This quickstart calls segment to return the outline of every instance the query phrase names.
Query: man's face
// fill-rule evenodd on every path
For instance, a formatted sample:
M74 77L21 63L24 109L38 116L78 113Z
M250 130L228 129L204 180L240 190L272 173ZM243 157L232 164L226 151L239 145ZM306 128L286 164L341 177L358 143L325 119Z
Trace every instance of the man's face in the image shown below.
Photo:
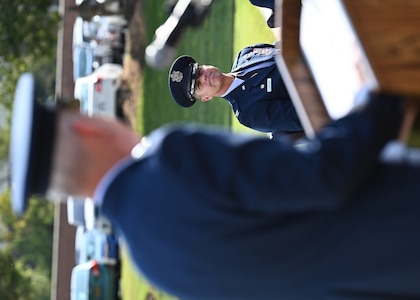
M223 81L223 73L216 67L208 65L199 66L197 73L195 90L194 97L204 102L211 100L213 96L218 96L222 95L221 89Z

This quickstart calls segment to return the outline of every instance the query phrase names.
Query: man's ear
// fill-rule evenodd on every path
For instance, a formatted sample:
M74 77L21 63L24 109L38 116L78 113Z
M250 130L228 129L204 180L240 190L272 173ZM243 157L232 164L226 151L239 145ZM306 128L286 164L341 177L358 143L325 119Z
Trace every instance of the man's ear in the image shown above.
M210 100L214 97L210 96L203 96L201 99L202 102L205 102Z

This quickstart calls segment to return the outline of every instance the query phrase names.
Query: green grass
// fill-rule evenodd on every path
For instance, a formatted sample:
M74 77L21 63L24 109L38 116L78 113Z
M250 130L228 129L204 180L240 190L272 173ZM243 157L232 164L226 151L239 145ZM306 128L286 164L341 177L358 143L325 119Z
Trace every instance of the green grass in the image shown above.
M182 38L182 42L178 47L178 55L187 54L192 56L202 63L218 66L222 71L227 72L231 69L233 59L239 50L248 45L261 42L270 43L274 42L274 37L271 31L267 26L259 10L244 0L222 0L213 2L210 13L202 27L188 30ZM234 131L256 132L247 129L238 123L232 112L228 103L222 99L215 99L207 103L197 103L189 109L180 108L171 98L168 87L168 70L158 71L146 67L143 72L143 81L141 85L142 95L139 100L137 116L137 131L142 134L146 134L164 124L175 122L195 122L207 124L216 124L226 128L230 128ZM129 255L123 250L122 271L122 283L123 299L134 300L145 300L148 292L152 293L156 299L163 300L175 299L150 286L132 266ZM147 27L146 40L150 42L153 37L155 29L164 22L167 16L161 9L163 0L146 1L144 8L145 23ZM176 277L177 270L173 270Z
M168 70L158 71L145 67L143 74L143 99L139 100L143 102L143 110L138 112L139 116L138 120L143 120L141 125L145 134L162 125L172 122L195 122L211 124L219 124L225 126L230 126L230 116L227 104L220 101L216 101L210 105L198 103L189 109L184 109L175 104L171 97L168 87ZM189 29L184 35L181 43L178 47L178 55L187 54L202 62L207 62L222 68L228 70L232 61L232 53L234 1L215 1L215 3L211 8L210 14L200 29ZM146 17L147 35L147 40L151 41L154 33L154 29L165 20L165 16L153 16L152 12L158 10L161 1L148 1Z

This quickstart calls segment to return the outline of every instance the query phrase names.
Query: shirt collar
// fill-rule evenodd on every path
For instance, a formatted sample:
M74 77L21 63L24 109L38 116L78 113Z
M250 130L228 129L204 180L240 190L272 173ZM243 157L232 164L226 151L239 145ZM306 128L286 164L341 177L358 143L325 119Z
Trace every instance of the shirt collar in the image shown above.
M223 95L221 95L222 98L229 94L230 93L245 81L241 79L240 79L235 76L235 77L233 81L227 90Z

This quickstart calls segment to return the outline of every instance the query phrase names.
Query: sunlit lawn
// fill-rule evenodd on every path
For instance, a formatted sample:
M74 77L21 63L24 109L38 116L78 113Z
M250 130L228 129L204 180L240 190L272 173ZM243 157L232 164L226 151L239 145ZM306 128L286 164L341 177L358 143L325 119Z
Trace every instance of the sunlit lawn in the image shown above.
M250 5L248 1L240 0L225 0L223 1L214 1L211 11L205 23L198 29L190 30L183 36L182 43L178 48L178 55L189 54L200 62L217 66L225 72L230 70L234 57L239 50L248 45L256 43L274 43L274 35L267 26L263 17L258 8ZM147 134L154 129L164 124L172 122L194 122L212 124L216 124L226 128L230 128L234 131L242 131L255 134L255 131L248 130L237 122L227 102L222 99L215 99L207 103L198 103L189 109L180 108L172 100L167 86L168 70L157 71L146 68L143 74L141 105L137 114L138 124L137 130L143 134ZM147 283L132 266L128 254L123 250L122 283L123 300L141 300L146 299L146 295L150 292L158 299L175 299L151 287ZM167 17L161 10L163 0L146 1L145 10L147 33L147 40L152 41L154 29L162 23ZM177 270L173 270L175 277Z

